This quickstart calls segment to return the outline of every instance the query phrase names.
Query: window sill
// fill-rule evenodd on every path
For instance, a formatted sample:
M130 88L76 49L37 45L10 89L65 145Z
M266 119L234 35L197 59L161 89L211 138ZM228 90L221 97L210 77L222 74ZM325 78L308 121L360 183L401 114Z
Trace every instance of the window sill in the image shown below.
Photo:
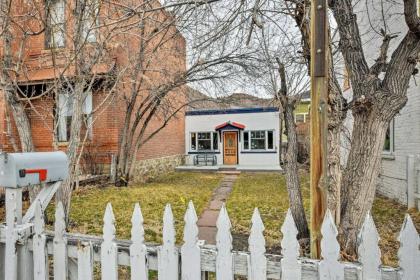
M395 160L395 155L392 153L383 153L382 155L382 159L387 160Z
M58 145L60 147L67 147L69 143L70 142L58 142L57 146Z
M260 151L254 150L256 151L242 151L239 153L247 154L251 154L255 153L256 154L261 153L265 153L274 154L278 152L275 150L258 150Z
M220 154L220 151L189 151L188 154Z

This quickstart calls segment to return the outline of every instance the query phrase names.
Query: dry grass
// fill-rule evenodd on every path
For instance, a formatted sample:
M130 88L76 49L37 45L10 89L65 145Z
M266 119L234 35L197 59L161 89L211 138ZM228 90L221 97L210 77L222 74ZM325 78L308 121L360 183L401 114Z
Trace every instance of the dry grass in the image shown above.
M175 225L177 232L177 238L179 242L182 233L183 225L183 217L189 200L193 200L198 214L202 211L207 204L213 191L219 184L221 176L217 174L179 173L173 173L161 177L151 182L126 188L109 187L105 188L92 188L82 189L74 193L72 199L70 219L70 231L74 232L99 235L102 233L103 219L104 211L107 203L111 201L116 220L117 237L121 239L130 239L131 221L132 211L136 202L140 203L144 219L146 241L151 242L161 242L162 219L164 208L167 203L171 204L175 220ZM51 220L53 219L53 205L48 210L48 215Z
M250 221L254 207L258 207L266 229L265 234L268 247L274 251L278 251L281 238L280 228L288 208L288 199L284 176L279 174L241 174L237 181L235 182L234 189L227 203L228 211L232 223L235 236L240 236L245 240L249 233ZM391 200L380 196L375 199L372 211L372 214L381 237L380 245L383 261L384 265L397 266L397 252L399 245L397 240L397 236L401 228L405 213L407 212L406 207ZM302 174L301 178L303 189L304 204L308 215L309 203L309 179L307 174ZM409 212L415 224L420 233L420 213L413 210Z

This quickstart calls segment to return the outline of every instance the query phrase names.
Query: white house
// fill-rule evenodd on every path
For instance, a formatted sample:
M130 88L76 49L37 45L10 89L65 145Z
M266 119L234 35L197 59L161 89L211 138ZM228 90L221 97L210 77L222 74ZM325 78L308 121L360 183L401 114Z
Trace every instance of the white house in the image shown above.
M419 75L416 75L410 82L407 94L408 98L407 104L399 113L390 124L386 137L383 151L381 159L381 169L378 181L378 193L397 200L403 204L420 209L420 157L420 90ZM362 41L367 61L371 65L375 63L383 38L377 30L384 28L391 34L396 34L399 36L392 40L390 46L389 57L408 30L405 21L402 0L397 3L393 1L380 1L380 5L372 1L360 1L354 6L362 36ZM352 118L349 112L347 122L347 127L351 132L352 124ZM350 101L352 96L351 88L344 92ZM344 159L346 154L344 151Z
M202 168L207 169L234 168L238 170L273 171L280 171L280 153L279 149L280 131L280 122L279 109L274 107L260 107L258 108L243 108L187 111L185 121L186 164L183 168Z

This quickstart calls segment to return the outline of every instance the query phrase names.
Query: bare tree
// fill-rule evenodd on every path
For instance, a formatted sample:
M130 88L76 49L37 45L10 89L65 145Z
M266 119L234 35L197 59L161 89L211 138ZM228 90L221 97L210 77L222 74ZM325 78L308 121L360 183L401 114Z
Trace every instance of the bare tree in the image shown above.
M309 230L304 209L299 177L299 172L297 156L298 156L298 143L295 119L294 112L303 92L294 95L290 93L287 86L291 81L295 82L302 83L302 80L296 81L289 75L289 79L285 78L287 77L285 65L277 57L279 75L281 82L281 87L276 96L276 99L280 102L285 126L285 132L287 136L287 143L285 163L286 169L286 180L289 199L289 204L297 227L299 231L299 238L304 238L309 239ZM289 67L294 71L294 74L304 72L301 67ZM304 90L304 87L299 87Z

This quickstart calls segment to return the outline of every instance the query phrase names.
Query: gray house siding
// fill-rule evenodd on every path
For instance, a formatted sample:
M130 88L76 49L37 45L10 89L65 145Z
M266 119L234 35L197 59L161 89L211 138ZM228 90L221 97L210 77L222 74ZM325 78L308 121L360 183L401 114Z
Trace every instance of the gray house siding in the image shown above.
M395 118L394 123L394 152L389 155L384 155L382 159L382 164L379 179L378 192L391 198L395 199L404 204L407 204L407 189L408 191L407 176L408 170L407 166L408 156L420 154L420 87L412 81L408 90L408 101L406 105Z

